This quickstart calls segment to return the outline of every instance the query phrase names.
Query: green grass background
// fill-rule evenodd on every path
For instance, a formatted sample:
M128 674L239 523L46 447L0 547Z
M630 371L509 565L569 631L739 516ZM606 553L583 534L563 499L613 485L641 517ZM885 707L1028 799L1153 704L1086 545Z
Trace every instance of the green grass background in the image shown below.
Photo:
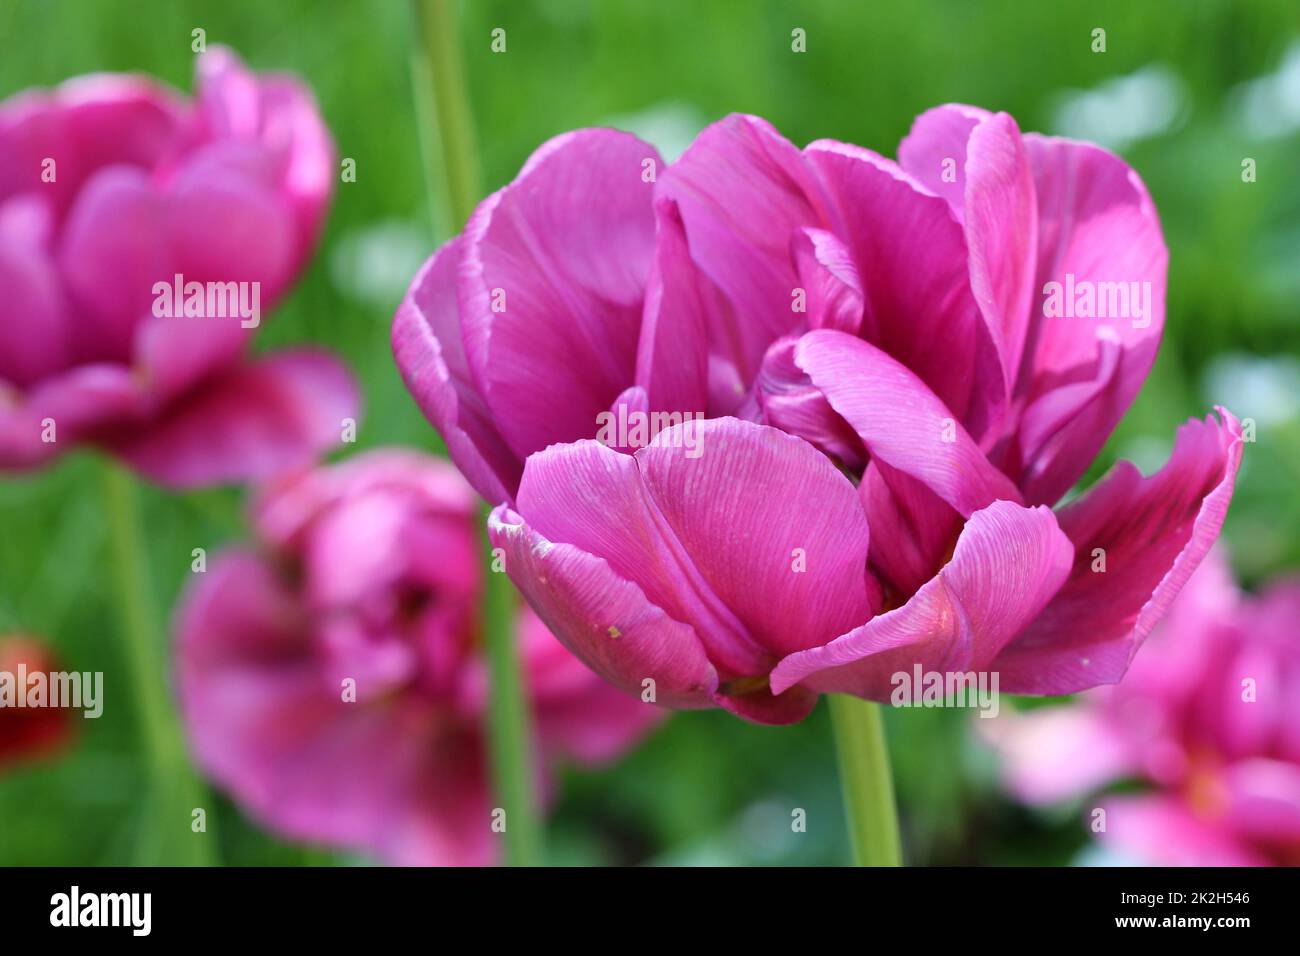
M1055 107L1064 90L1088 89L1154 64L1174 71L1187 95L1174 127L1124 149L1160 208L1171 256L1166 335L1155 371L1092 473L1130 453L1147 469L1162 462L1177 423L1228 397L1207 392L1206 371L1222 353L1296 360L1300 333L1300 136L1256 141L1242 132L1236 88L1277 68L1300 32L1296 0L1059 2L700 0L473 0L462 5L462 33L487 191L508 181L539 142L572 127L654 119L689 130L732 111L759 112L799 145L821 136L848 140L891 154L916 113L950 99L1011 111L1025 130L1055 131ZM192 71L191 29L236 49L254 68L297 71L314 88L342 155L357 160L357 181L339 185L318 256L259 337L258 349L315 341L341 352L363 383L366 409L358 444L441 448L395 374L388 346L389 321L413 256L427 254L443 232L430 224L410 88L410 11L401 0L196 3L166 0L0 0L0 96L92 71L142 71L189 91ZM75 454L42 473L0 482L0 631L45 634L73 668L107 672L106 716L81 723L79 740L67 757L0 775L0 864L127 864L156 821L138 798L145 781L132 703L112 696L119 670L102 506L100 465L91 454ZM677 714L661 733L608 772L567 772L548 836L552 862L838 863L847 861L825 706L799 726L775 730L748 725L720 712ZM968 716L957 711L894 711L887 713L908 857L912 863L1067 863L1086 842L1078 807L1036 815L1007 804L995 791L989 759L969 739ZM1237 570L1250 585L1300 564L1300 421L1234 405L1237 415L1271 418L1249 450L1226 531ZM153 577L160 598L170 606L188 575L191 548L216 549L243 536L240 489L219 489L174 497L150 489L145 496ZM229 864L355 863L357 858L283 843L246 822L232 804L216 797L210 835ZM1258 162L1258 182L1242 183L1239 164L1248 155ZM808 811L807 833L789 832L793 807ZM489 52L494 27L507 29L507 53ZM791 53L792 28L807 30L807 53ZM1107 29L1107 52L1089 49L1094 27Z

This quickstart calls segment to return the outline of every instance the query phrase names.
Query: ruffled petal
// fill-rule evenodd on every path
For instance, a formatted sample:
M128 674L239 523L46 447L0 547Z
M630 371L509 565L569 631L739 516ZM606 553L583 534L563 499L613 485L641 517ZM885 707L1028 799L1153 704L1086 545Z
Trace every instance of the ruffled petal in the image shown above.
M919 480L965 517L996 499L1019 502L1019 494L1009 480L991 464L953 414L919 377L890 355L867 342L832 330L816 330L802 337L796 350L796 361L837 412L857 432L872 457Z
M743 381L752 381L767 345L803 325L804 316L792 311L792 293L800 285L790 254L790 242L798 228L830 226L828 203L818 178L799 151L762 118L736 113L706 128L660 181L660 192L678 203L694 259L734 306L730 327L715 331L713 349L734 365Z
M1016 693L1062 694L1120 680L1141 643L1161 618L1216 539L1230 501L1242 452L1241 426L1232 414L1220 408L1221 422L1212 416L1181 426L1169 462L1155 475L1144 478L1133 464L1122 461L1092 489L1060 510L1061 527L1074 545L1074 565L1068 582L1039 618L997 659L1005 691ZM1094 569L1103 558L1105 572Z
M1002 647L1034 619L1069 574L1071 547L1051 511L1042 507L1031 509L1000 500L971 516L962 532L950 562L900 608L884 613L827 644L794 653L782 660L772 672L771 687L778 693L796 684L820 692L842 692L877 700L888 700L896 673L911 675L912 667L945 674L987 671Z

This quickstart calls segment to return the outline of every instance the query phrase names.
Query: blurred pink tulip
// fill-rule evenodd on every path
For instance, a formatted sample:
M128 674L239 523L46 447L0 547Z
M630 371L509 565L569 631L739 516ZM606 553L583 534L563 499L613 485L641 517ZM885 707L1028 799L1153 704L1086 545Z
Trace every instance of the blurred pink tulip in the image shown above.
M332 189L335 151L309 91L291 76L252 74L229 50L215 49L198 57L195 101L142 77L97 74L70 80L52 91L27 91L0 104L0 302L0 470L31 468L82 442L106 447L161 484L187 486L261 476L281 467L303 464L340 440L343 419L357 415L356 387L340 362L316 349L299 349L249 361L244 352L254 329L302 271L315 245Z
M653 147L611 129L569 132L540 147L515 180L481 203L462 234L439 249L416 277L394 320L393 349L406 383L473 485L496 504L489 531L526 598L568 647L613 683L633 691L653 677L662 701L683 707L719 705L752 720L781 724L803 718L823 691L887 700L897 670L999 671L1003 691L1053 695L1115 681L1220 531L1241 453L1239 423L1227 412L1182 426L1165 469L1146 479L1127 461L1057 513L1049 509L1082 477L1150 371L1163 325L1167 253L1152 200L1134 170L1100 147L1021 132L1009 115L949 104L921 115L893 161L854 145L820 140L799 151L759 117L731 116L705 129L679 161L665 169ZM603 434L608 418L650 425L640 434Z
M1123 681L1117 686L1089 692L1072 703L1002 716L980 727L999 748L1008 787L1020 800L1044 805L1093 793L1123 778L1138 778L1149 784L1146 793L1105 796L1097 804L1107 812L1101 842L1128 858L1157 865L1300 865L1300 579L1279 580L1255 596L1239 593L1223 560L1215 552L1194 575Z
M364 849L396 864L474 865L490 863L499 856L485 747L486 667L480 648L479 598L483 587L475 497L455 470L443 461L403 450L382 450L276 482L254 502L253 519L264 549L228 551L197 577L178 613L178 669L182 711L199 764L260 823L289 838ZM593 764L616 757L658 722L665 712L610 688L565 650L527 608L520 608L521 657L541 766L562 756Z

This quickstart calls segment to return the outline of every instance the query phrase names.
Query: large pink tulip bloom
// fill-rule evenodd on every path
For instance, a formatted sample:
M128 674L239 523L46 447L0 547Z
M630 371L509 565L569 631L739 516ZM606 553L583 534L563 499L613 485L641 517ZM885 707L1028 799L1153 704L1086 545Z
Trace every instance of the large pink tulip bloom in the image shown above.
M475 495L449 464L414 452L381 449L332 466L281 479L254 502L253 517L262 548L226 551L198 576L178 611L178 673L183 715L198 763L260 823L290 838L366 850L396 864L480 865L498 858L485 740L486 672L480 644L479 605L483 586ZM562 756L594 764L618 756L662 717L665 711L621 694L582 666L525 607L519 621L525 684L542 762ZM537 786L547 789L545 764Z
M1005 777L1012 792L1028 803L1048 804L1100 791L1122 778L1137 778L1149 785L1144 793L1101 797L1097 804L1107 812L1101 843L1134 860L1161 865L1300 865L1300 579L1279 580L1254 597L1237 591L1226 565L1213 554L1196 572L1120 685L1087 693L1073 703L997 718L990 734L1002 753Z
M1167 466L1148 478L1126 461L1071 504L1050 510L1084 473L1147 376L1163 329L1166 251L1154 206L1135 171L1097 146L1020 133L1012 117L952 104L921 115L893 161L853 145L821 140L800 151L759 118L734 115L706 129L678 162L665 169L652 147L615 130L581 130L551 140L424 265L394 319L394 352L408 386L475 487L498 507L490 526L513 579L563 642L609 680L632 691L653 678L661 700L683 707L719 705L752 720L777 723L802 719L822 691L888 700L891 674L919 663L930 671L999 671L1003 691L1052 695L1119 680L1142 641L1219 533L1241 452L1239 425L1228 412L1182 426ZM600 434L601 414L702 414L706 421L667 425L648 443Z
M291 76L251 74L229 51L216 49L199 57L194 101L141 76L97 75L75 78L50 91L29 91L0 103L0 430L0 470L31 468L82 442L106 447L158 482L176 487L248 478L307 461L340 440L343 419L356 416L357 390L341 363L315 349L289 350L251 361L244 357L249 339L265 316L251 314L255 282L259 313L269 310L301 272L318 238L334 177L334 147L309 91ZM155 290L158 282L174 287L178 274L184 283L243 283L245 314L216 303L213 311L237 314L186 316Z

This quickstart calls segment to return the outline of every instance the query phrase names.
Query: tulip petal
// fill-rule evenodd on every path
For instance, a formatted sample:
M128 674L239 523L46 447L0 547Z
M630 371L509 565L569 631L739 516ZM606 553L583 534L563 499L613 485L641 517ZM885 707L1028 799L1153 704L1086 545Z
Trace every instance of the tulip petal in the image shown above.
M798 150L762 118L737 113L707 127L662 178L660 191L678 203L694 260L733 304L732 327L715 332L714 348L736 367L743 381L752 381L768 344L802 325L802 316L791 311L792 293L799 284L790 255L790 240L799 227L828 227L826 198L816 176Z
M1300 712L1300 656L1291 652L1295 621L1300 619L1300 580L1291 577L1266 587L1247 608L1243 628L1246 634L1264 636L1275 660L1284 663L1275 663L1276 683L1270 694L1269 709L1274 719L1275 747L1277 755L1300 767L1300 721L1293 719L1293 715ZM1259 722L1243 714L1239 692L1234 703L1236 711L1235 718L1225 729L1231 731L1229 739L1236 738L1236 722Z
M655 203L656 226L656 250L647 285L637 356L636 383L645 390L649 408L684 413L708 411L708 330L711 322L710 290L703 286L707 281L698 271L690 257L680 211L671 200L661 198Z
M264 113L262 142L281 156L283 163L279 187L295 210L299 236L296 269L301 268L314 249L332 197L338 168L334 143L311 88L292 75L273 74L262 77L262 104Z
M124 367L111 365L84 365L37 384L31 391L8 404L4 395L0 393L0 468L27 468L43 463L80 442L122 429L138 427L144 419L146 403L139 384Z
M870 558L872 568L896 594L911 595L935 575L950 553L962 526L961 516L918 480L875 459L869 463L858 489L872 530Z
M0 107L0 200L31 190L49 198L60 218L72 204L87 180L98 171L115 165L151 169L176 147L185 123L185 105L173 90L143 77L129 75L93 74L67 80L51 92L33 91L15 96ZM52 181L45 175L49 170L56 173ZM55 166L47 169L46 160L54 160Z
M299 255L297 225L285 199L278 194L268 168L271 159L254 145L222 142L205 147L187 159L168 184L165 192L167 235L174 267L187 281L258 283L259 304L268 309L280 298L291 280ZM171 281L171 275L157 277Z
M852 484L812 445L775 429L733 419L717 419L698 423L698 457L682 452L684 425L667 429L635 456L644 488L654 504L656 515L683 550L710 589L764 647L777 655L821 644L872 614L865 566L870 531Z
M379 749L365 745L367 722L355 723L349 705L322 686L311 659L302 619L290 593L263 562L251 553L226 552L197 582L184 602L177 625L179 689L191 743L204 770L236 795L255 815L294 835L316 837L327 833L344 842L363 842L371 836L370 807L391 805L387 775L360 771L392 751L392 743ZM337 760L343 754L362 761L361 765ZM309 774L312 786L292 786ZM326 746L331 729L343 732ZM321 750L332 753L334 760L320 760Z
M945 199L963 225L968 248L971 287L1001 359L1004 393L1009 395L1017 383L1030 317L1037 260L1037 207L1034 181L1026 148L1014 119L1005 113L992 114L979 108L948 103L920 115L899 147L899 164L931 190Z
M504 550L506 570L536 613L563 645L609 683L629 693L641 694L651 679L658 704L676 708L708 707L718 679L693 628L670 618L662 609L651 603L638 585L618 575L605 560L570 544L551 542L528 525L520 515L501 504L490 515L488 528L493 547Z
M1216 540L1230 500L1242 451L1240 423L1220 407L1221 419L1192 420L1180 427L1171 458L1157 474L1144 478L1134 465L1123 460L1094 487L1059 511L1061 526L1074 545L1075 557L1070 579L1038 619L997 658L1005 691L1016 693L1061 694L1119 681L1142 643ZM1105 572L1092 570L1103 557Z
M827 644L794 653L782 660L772 672L771 688L778 693L796 684L818 692L842 692L877 700L889 699L893 674L910 671L913 665L945 674L987 670L1001 648L1041 611L1069 574L1071 547L1051 511L1042 507L1030 509L999 500L971 516L959 538L951 561L901 607L877 616Z
M753 389L753 398L761 412L761 421L803 439L839 461L852 472L860 471L866 463L866 455L861 440L853 430L832 408L822 393L795 362L798 338L788 337L773 344L766 355Z
M136 354L152 396L158 402L169 401L239 361L255 329L237 316L201 318L150 315L141 322L136 333Z
M864 300L860 276L848 248L832 233L819 229L806 228L797 231L791 244L801 286L806 291L809 328L830 328L856 335L863 324Z
M1081 409L1096 407L1096 402L1105 390L1113 390L1120 384L1117 376L1124 349L1102 326L1099 330L1097 362L1095 368L1089 370L1076 380L1067 380L1042 394L1025 408L1021 415L1018 437L1021 455L1040 454L1050 458L1052 454L1050 440L1071 422ZM1031 467L1037 463L1031 458Z
M943 200L928 192L892 162L864 149L832 141L817 141L804 151L835 197L845 239L860 275L865 303L863 336L913 371L977 435L990 420L1003 391L997 359L970 288L967 247L962 229Z
M0 712L0 773L8 772L13 765L52 756L60 752L74 739L75 731L71 709L64 706L39 707L13 706L11 698ZM7 684L24 670L29 674L58 672L64 664L43 640L25 635L2 635L0 639L0 673L4 673ZM17 677L17 687L23 692L23 677Z
M644 487L638 458L621 454L591 440L551 447L528 458L519 493L519 509L532 529L549 541L570 545L607 561L618 578L638 584L648 601L676 621L691 625L707 649L710 661L727 677L766 673L770 654L710 587L656 511L658 506Z
M471 823L486 818L489 806L481 741L476 736L442 731L426 705L344 703L336 686L322 682L301 614L292 596L268 565L247 552L230 552L212 564L185 600L177 626L180 699L191 743L201 766L261 823L291 838L381 850L391 863L486 864L494 855L489 826Z
M1031 320L1018 390L1031 404L1053 390L1095 380L1097 389L1080 391L1059 409L1060 427L1046 437L1039 432L1021 438L1021 459L1030 464L1019 482L1029 502L1051 504L1058 500L1084 472L1132 401L1153 364L1164 323L1167 252L1155 208L1139 176L1118 157L1094 145L1029 134L1023 138L1035 179L1039 221L1037 273ZM1084 288L1094 292L1094 315L1105 299L1107 318L1078 315ZM1118 367L1112 369L1101 354L1108 341L1119 343ZM1053 302L1048 283L1056 283L1063 314L1046 315Z
M1227 793L1227 824L1242 837L1257 843L1272 843L1284 847L1300 846L1300 767L1281 759L1255 758L1235 762L1225 772L1224 786Z
M83 316L78 329L77 343L81 360L112 360L127 364L131 360L135 328L140 319L150 314L155 297L153 287L158 281L171 281L175 271L167 237L167 216L165 204L143 171L126 167L110 167L94 175L86 184L69 215L60 240L59 262L73 301Z
M403 785L409 798L393 812L375 841L384 860L394 866L490 866L503 857L502 838L489 826L494 802L487 756L488 746L480 733L464 729L414 739L414 746L424 746L424 752L411 762L415 769ZM544 768L539 768L536 788L543 792L538 803L549 804Z
M39 226L24 228L10 218L47 218L49 214L39 209L21 210L16 202L0 205L0 302L4 302L5 316L0 322L0 378L20 388L25 388L67 367L72 354L71 339L75 329L56 268L40 243L31 235Z
M341 443L344 419L357 419L359 404L357 389L348 370L329 353L305 349L285 352L234 369L199 392L164 409L160 418L139 434L124 434L108 442L112 448L148 477L171 488L268 477L278 471L312 462L320 453Z
M523 464L504 443L474 385L462 343L455 293L455 279L461 241L455 238L438 249L418 273L393 319L392 346L396 363L409 392L444 439L451 457L479 494L491 503L512 502Z
M676 620L692 624L724 680L764 675L778 655L822 642L870 615L865 567L869 530L851 484L811 445L777 430L731 419L717 419L668 428L631 458L590 441L554 447L529 459L519 493L520 510L533 528L551 541L568 543L607 560L621 578L639 583L649 600Z
M1018 125L1007 113L999 113L980 122L971 133L966 160L964 223L968 249L971 288L1001 359L1006 392L1009 396L1016 384L1027 333L1037 261L1037 208L1033 175Z
M644 293L654 253L653 183L645 180L643 162L660 163L656 150L629 134L597 129L565 133L539 148L513 182L482 202L463 233L457 295L469 368L507 445L520 459L553 443L578 440L594 435L596 419L633 380Z
M320 512L352 497L375 493L404 495L414 500L415 510L464 519L474 511L476 499L455 468L448 462L408 448L397 447L372 450L352 456L330 467L290 474L260 486L251 504L251 520L260 538L276 548L299 547L299 539ZM459 580L469 581L477 578L477 567L457 570L446 568Z
M275 168L267 184L288 201L291 211L294 245L292 270L298 271L313 248L332 193L336 171L334 146L310 88L289 74L253 74L229 48L213 47L197 59L195 88L201 134L219 142L255 144L261 155L275 159Z
M833 330L816 330L800 338L795 360L835 409L859 435L872 457L917 479L965 517L996 499L1019 502L1019 494L1009 480L989 463L974 441L943 403L912 371L872 344Z
M819 694L802 687L790 688L779 694L774 694L770 687L762 686L751 689L741 689L731 688L724 684L714 696L714 702L724 709L740 717L757 723L780 726L796 723L808 716L816 706Z
M667 711L611 686L566 649L531 610L525 609L521 614L519 628L525 676L539 742L546 751L590 765L603 764L624 753L650 729L667 718Z
M964 104L950 103L929 109L915 119L909 133L900 143L898 150L899 165L929 190L945 199L959 219L963 216L967 177L966 161L969 137L976 126L992 115L988 111Z

